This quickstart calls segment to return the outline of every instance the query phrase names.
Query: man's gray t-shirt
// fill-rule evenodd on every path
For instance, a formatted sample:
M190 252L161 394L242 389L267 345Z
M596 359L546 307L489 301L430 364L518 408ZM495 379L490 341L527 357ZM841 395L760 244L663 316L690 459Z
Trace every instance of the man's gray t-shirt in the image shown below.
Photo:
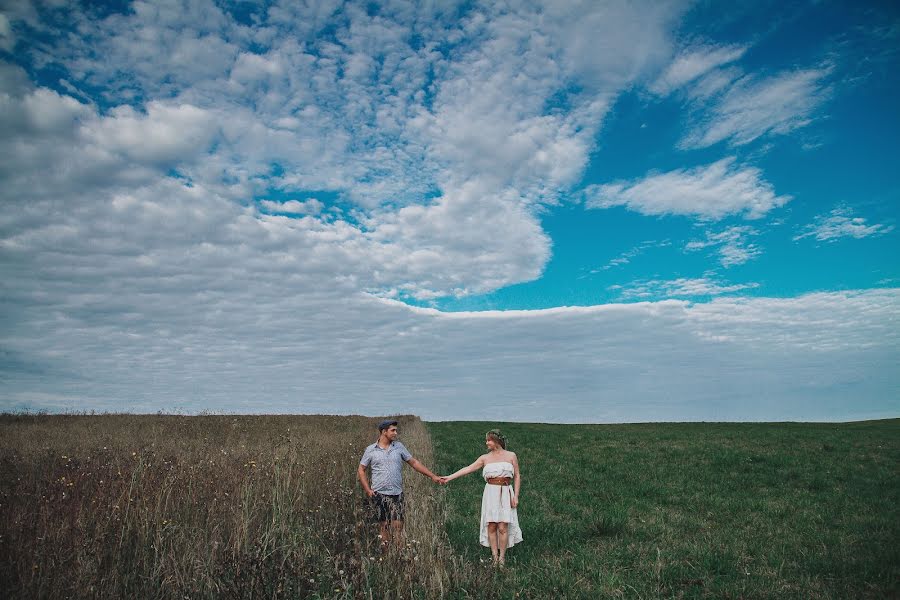
M402 464L412 458L411 454L401 442L393 441L387 449L382 449L376 442L366 448L360 463L364 467L371 467L371 486L374 491L386 495L398 495L402 493Z

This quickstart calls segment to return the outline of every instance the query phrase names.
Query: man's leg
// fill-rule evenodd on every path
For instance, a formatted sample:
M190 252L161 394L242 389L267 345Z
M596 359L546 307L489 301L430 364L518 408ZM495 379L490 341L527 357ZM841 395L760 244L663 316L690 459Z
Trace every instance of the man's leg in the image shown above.
M493 562L497 563L498 559L497 524L498 523L490 522L487 524L488 536L492 554Z
M379 494L377 494L369 500L374 519L378 524L378 529L380 541L379 547L383 550L387 547L391 534L390 522L391 518L386 498Z
M385 497L387 512L384 526L388 534L384 536L385 543L389 543L396 548L402 547L403 543L403 523L404 515L403 496L402 495Z
M388 545L391 535L391 521L387 520L381 520L379 526L380 524L380 545L383 551Z
M508 543L508 523L502 522L497 523L499 554L499 564L503 565L505 561L505 554Z
M403 544L403 520L393 520L390 522L391 528L391 533L394 544L397 548L401 548Z

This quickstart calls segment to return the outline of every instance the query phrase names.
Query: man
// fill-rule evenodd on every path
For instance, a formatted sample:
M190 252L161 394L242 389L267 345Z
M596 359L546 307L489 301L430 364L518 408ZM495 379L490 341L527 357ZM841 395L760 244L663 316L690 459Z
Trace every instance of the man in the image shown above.
M441 479L415 458L411 454L403 444L397 440L399 433L397 420L384 420L379 425L379 440L366 448L358 468L358 477L369 500L376 520L380 523L382 545L387 546L392 539L398 547L402 546L402 531L404 516L404 502L402 482L402 463L406 462L415 470L431 479L436 483L441 483ZM371 467L372 483L370 487L366 473L366 467Z

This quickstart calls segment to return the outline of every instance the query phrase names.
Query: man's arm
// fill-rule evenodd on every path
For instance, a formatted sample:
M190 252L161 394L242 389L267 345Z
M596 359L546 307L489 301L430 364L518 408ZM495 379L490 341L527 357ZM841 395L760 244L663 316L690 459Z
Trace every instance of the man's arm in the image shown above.
M436 483L440 483L440 477L431 472L427 467L415 458L411 457L407 462L413 469L422 474L432 479Z
M359 480L365 492L368 497L373 497L375 493L370 486L368 480L366 473L366 467L362 464L360 464L357 472Z

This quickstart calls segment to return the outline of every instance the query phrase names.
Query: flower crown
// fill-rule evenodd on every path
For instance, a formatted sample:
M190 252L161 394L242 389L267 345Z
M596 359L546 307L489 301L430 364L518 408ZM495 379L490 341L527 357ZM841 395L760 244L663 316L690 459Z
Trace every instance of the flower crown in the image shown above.
M501 433L500 429L493 429L488 431L486 435L492 437L496 438L504 449L507 447L507 437Z

